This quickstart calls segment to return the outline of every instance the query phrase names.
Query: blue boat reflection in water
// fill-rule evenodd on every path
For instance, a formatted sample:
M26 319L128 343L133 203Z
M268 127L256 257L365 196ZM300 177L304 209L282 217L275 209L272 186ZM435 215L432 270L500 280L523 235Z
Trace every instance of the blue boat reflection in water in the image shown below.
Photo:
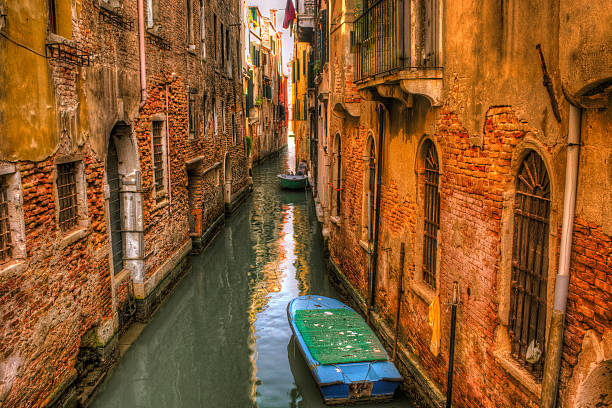
M291 150L278 158L267 161L254 169L254 194L235 215L227 220L226 226L209 248L199 255L191 258L192 270L153 318L108 378L92 406L96 408L145 407L150 408L209 407L220 408L279 407L325 407L299 351L293 353L290 346L291 332L286 320L286 305L291 299L302 294L315 293L331 297L337 296L327 279L321 242L312 201L304 192L290 192L279 190L276 175L289 169ZM410 407L406 400L401 398L389 404L379 404L375 407Z

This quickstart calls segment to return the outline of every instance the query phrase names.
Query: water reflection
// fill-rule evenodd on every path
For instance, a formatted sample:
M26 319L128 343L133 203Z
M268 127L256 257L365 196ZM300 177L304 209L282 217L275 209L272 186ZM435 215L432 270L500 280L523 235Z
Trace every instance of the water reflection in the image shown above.
M326 278L322 245L311 199L303 192L282 192L277 188L276 174L286 170L292 154L291 148L279 158L268 161L254 170L254 195L228 222L221 234L204 253L191 259L193 269L151 321L105 383L93 406L97 408L114 407L324 407L315 384L301 355L290 340L291 332L287 322L286 305L294 297L308 292L337 297ZM407 407L407 401L400 400L382 407Z

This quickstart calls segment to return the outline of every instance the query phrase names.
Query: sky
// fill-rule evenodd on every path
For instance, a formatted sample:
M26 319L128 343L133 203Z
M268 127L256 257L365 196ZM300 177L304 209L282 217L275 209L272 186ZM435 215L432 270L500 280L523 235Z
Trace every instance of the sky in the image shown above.
M283 72L287 75L289 71L287 65L293 57L293 53L294 37L289 35L289 29L283 29L282 27L285 15L285 9L287 0L246 0L247 7L252 6L258 6L262 15L265 17L270 17L269 9L277 9L277 29L282 32L283 60Z

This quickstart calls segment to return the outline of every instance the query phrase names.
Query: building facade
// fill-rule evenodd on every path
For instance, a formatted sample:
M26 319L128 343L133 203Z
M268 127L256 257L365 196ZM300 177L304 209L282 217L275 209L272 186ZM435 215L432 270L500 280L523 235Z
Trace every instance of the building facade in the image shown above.
M188 2L99 0L93 2L49 1L0 2L0 59L2 63L0 101L0 339L0 405L9 407L70 406L77 399L85 405L93 384L117 355L117 337L133 319L146 319L187 269L186 254L210 240L226 215L231 213L250 190L245 135L246 117L241 73L243 64L240 26L242 1Z
M382 0L374 3L349 0L331 0L318 10L328 9L327 24L317 24L329 37L329 65L321 71L317 88L317 212L328 237L331 269L390 345L398 338L399 364L409 383L420 384L422 398L436 406L443 404L448 383L451 314L449 304L457 302L457 318L454 366L453 403L462 407L554 407L557 385L559 406L593 406L611 403L605 378L612 365L612 225L610 221L612 144L609 137L612 126L612 33L609 26L599 23L612 15L609 5L586 6L579 2L543 2L536 6L504 2L471 4L430 1Z
M258 7L252 6L248 8L249 44L247 53L248 77L246 100L248 116L248 134L252 141L252 161L256 162L281 149L287 144L286 96L286 77L283 72L282 61L282 33L276 28L276 10L271 10L271 17L263 17Z

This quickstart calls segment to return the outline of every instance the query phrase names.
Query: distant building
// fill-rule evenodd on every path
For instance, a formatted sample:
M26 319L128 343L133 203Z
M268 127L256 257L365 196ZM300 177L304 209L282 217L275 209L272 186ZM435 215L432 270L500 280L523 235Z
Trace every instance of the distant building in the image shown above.
M270 154L278 151L286 145L287 136L286 77L283 72L282 65L282 33L276 29L276 10L271 10L270 18L262 16L258 7L248 7L247 19L249 28L247 56L248 78L246 97L246 104L248 115L248 123L247 132L252 141L252 162L257 162Z

